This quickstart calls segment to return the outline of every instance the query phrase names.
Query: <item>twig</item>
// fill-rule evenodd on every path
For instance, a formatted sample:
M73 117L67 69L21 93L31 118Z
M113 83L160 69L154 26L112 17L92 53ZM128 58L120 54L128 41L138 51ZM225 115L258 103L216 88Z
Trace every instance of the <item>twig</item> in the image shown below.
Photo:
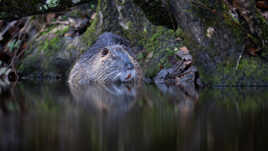
M22 43L23 45L23 39L26 38L22 36L23 34L27 29L27 28L30 24L31 23L30 20L27 20L27 21L22 29L19 31L17 41L19 41L20 39L21 43L20 46L18 48L14 48L16 49L14 55L11 60L10 64L7 66L9 67L13 70L16 76L18 76L15 68L16 61L17 57L18 59L24 52L23 48L20 53L19 50L20 50Z
M52 25L56 25L60 24L65 25L69 25L71 23L68 21L56 21L49 24Z
M235 69L237 72L240 62L240 61L244 54L245 50L245 48L243 48L238 58Z
M3 36L7 31L8 33L8 30L14 26L17 22L18 21L12 21L12 22L8 24L6 28L0 33L0 40L4 39L3 38Z

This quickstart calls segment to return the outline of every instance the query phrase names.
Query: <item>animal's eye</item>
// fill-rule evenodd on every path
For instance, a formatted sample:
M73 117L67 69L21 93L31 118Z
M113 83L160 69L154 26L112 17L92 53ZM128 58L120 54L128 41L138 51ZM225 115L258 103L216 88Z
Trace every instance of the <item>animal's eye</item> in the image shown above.
M103 58L105 56L109 53L109 49L105 48L104 48L101 53Z

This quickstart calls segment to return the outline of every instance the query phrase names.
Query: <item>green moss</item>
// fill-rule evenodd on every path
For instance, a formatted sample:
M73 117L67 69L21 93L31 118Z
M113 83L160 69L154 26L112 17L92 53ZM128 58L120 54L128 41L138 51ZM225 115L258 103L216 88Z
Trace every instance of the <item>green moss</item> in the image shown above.
M204 23L205 29L210 26L214 27L218 31L231 31L230 33L226 33L226 35L230 35L233 40L235 41L232 46L238 51L229 51L233 55L227 54L228 50L224 52L215 51L217 45L219 45L215 39L211 39L206 47L207 48L202 48L191 39L193 36L186 33L180 33L184 40L184 44L191 49L194 47L194 50L199 50L192 54L194 58L199 58L200 54L204 53L208 55L211 59L212 64L215 64L215 68L213 71L205 70L203 66L198 64L203 64L202 60L197 60L197 61L202 81L204 78L204 81L212 84L227 85L248 85L253 84L260 83L266 79L265 75L267 68L265 64L258 58L254 58L246 57L246 54L244 54L239 64L238 70L236 70L236 65L238 58L239 52L242 48L241 46L245 45L245 40L249 39L249 40L254 42L255 44L259 44L259 39L255 36L249 33L249 31L245 25L245 24L239 22L239 20L231 15L228 7L222 2L218 3L220 5L215 5L213 6L205 0L200 0L200 2L197 6L195 10L198 16L202 17L205 20L201 23ZM212 13L213 8L216 12ZM218 63L213 63L213 61L217 61ZM220 58L225 59L220 61ZM265 25L264 23L261 24Z
M252 74L256 73L257 69L257 65L255 61L254 60L246 59L242 59L240 63L239 69L242 71L244 71L246 77L248 77L252 76Z
M262 31L262 35L261 36L263 37L260 37L267 40L268 38L268 23L266 19L265 19L263 15L258 12L257 13L257 19L256 19L258 23L258 24L260 27Z
M145 58L144 54L143 53L139 53L136 58L137 58L138 61L140 61Z
M57 72L62 70L58 68L57 70L55 65L50 65L56 62L52 59L56 59L57 54L63 52L61 51L66 49L64 44L65 40L63 38L64 34L69 31L69 27L67 26L63 28L61 28L61 29L54 32L54 31L40 37L41 40L32 42L34 43L34 44L32 49L29 49L30 54L27 55L27 56L22 62L19 67L18 66L20 72L24 73L26 75L33 75L36 73L38 74L49 71ZM48 68L51 68L51 67L56 69L50 69Z
M261 55L265 57L267 57L268 55L268 41L267 43L268 39L268 23L266 19L258 12L257 13L257 20L259 27L260 25L261 30L261 44L259 44L263 47L262 49L262 53ZM264 45L262 42L265 42Z
M239 63L238 69L236 69L236 64L232 63L231 62L220 65L217 66L216 72L212 76L208 74L201 69L202 70L199 69L201 77L201 79L205 81L214 85L223 85L236 86L241 85L245 86L256 85L261 85L266 84L262 82L264 81L268 81L267 72L268 65L262 63L262 62L259 58L253 57L249 57L243 56L245 57L241 59Z
M176 36L176 32L174 31L161 26L156 26L152 25L148 27L144 27L144 28L143 32L138 33L134 33L127 31L125 31L126 37L132 41L133 38L133 41L138 40L136 45L143 46L143 51L138 54L137 58L142 67L146 77L150 77L151 78L155 76L163 67L166 68L171 67L171 64L169 59L170 57L174 57L176 55L174 55L180 45L179 43L175 42ZM129 23L130 27L135 25L131 23Z
M36 68L39 67L40 63L42 58L41 58L38 56L29 56L23 60L23 64L22 62L17 69L18 69L18 72L26 74L26 75L34 73L39 70L41 70Z
M175 36L178 37L183 36L183 30L182 29L178 27L176 31L175 32Z
M70 27L69 26L65 26L62 30L57 30L56 33L58 36L62 36L69 31Z
M260 81L264 81L268 81L267 72L268 65L267 64L263 64L261 60L257 58L253 58L249 59L242 59L240 63L239 70L244 72L246 78L253 78ZM262 84L261 82L259 83Z
M39 51L43 52L44 53L48 56L51 56L52 55L59 50L60 50L61 47L60 42L61 41L60 37L57 37L57 36L53 38L45 41L44 42L40 47L39 45Z
M52 30L55 29L57 30L56 31L55 34L60 35L58 36L62 36L69 31L70 27L69 29L69 26L65 26L64 28L59 30L59 29L56 29L59 26L55 25L51 25L47 27L44 31L40 33L40 36L43 36L51 33Z
M49 25L44 31L40 33L40 36L47 34L53 30L56 26L57 25Z
M236 41L239 43L243 43L247 37L247 33L245 31L244 27L233 17L227 12L228 10L225 11L223 15L224 19L223 21L232 32L235 37Z
M228 8L226 8L223 15L224 15L224 23L228 25L232 31L232 32L235 36L237 41L238 42L243 44L245 41L245 39L247 39L251 41L257 46L262 47L262 50L264 50L262 54L264 56L268 56L268 48L267 44L264 44L263 46L263 42L268 40L268 24L266 19L257 11L256 12L256 18L254 18L256 26L256 35L253 35L245 24L239 22L238 20L228 13Z
M93 43L97 38L97 34L96 30L98 21L98 16L96 16L96 17L93 21L91 25L87 28L86 32L83 34L82 38L83 42L89 46L93 44Z
M148 70L145 70L145 77L151 78L155 77L155 76L160 70L159 64L157 65L155 65L149 68L146 69Z
M40 51L46 55L46 56L50 56L54 54L56 52L62 48L62 45L60 45L62 37L63 37L65 33L69 31L69 26L64 27L63 29L59 30L56 31L54 37L50 39L47 39L38 46L39 51ZM51 28L50 30L52 30ZM49 36L48 34L47 36Z
M93 42L95 42L99 33L98 34L97 28L98 28L97 26L100 20L99 19L100 15L99 17L99 13L101 13L101 8L102 0L98 0L98 4L96 10L97 14L93 20L91 24L87 29L86 31L82 36L82 42L89 46L93 44Z
M25 68L24 64L20 64L17 68L18 73L19 72L23 72L25 69Z

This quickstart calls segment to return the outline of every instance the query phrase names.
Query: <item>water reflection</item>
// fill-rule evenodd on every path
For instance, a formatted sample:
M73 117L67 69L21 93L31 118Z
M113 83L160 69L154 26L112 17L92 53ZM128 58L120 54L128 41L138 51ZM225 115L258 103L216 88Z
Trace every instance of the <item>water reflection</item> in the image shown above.
M90 85L82 87L71 87L70 89L66 83L57 83L20 83L11 89L0 94L0 151L13 150L27 151L36 150L42 151L53 150L71 151L74 150L107 150L111 151L126 150L183 150L187 151L204 150L236 150L234 151L243 150L247 151L252 150L260 150L266 147L266 141L268 134L266 128L268 124L266 116L268 110L266 100L268 97L268 89L208 89L194 94L176 87L166 87L161 90L152 85L140 87L119 84L115 85Z
M113 84L93 84L77 86L70 86L70 89L75 101L89 110L102 112L103 111L111 113L115 113L124 114L119 112L124 112L125 112L131 108L135 103L137 95L137 89L134 85L128 84L117 83Z

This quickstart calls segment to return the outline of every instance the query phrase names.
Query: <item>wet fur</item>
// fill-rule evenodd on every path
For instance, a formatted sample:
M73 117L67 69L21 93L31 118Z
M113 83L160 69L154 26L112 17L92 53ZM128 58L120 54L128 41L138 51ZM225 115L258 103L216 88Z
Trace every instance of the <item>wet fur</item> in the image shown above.
M93 81L98 82L106 82L121 81L128 82L129 75L131 75L130 81L134 81L140 78L141 76L137 70L141 70L136 60L130 55L131 51L128 42L119 36L111 33L105 33L100 36L96 42L88 51L83 54L75 64L70 73L69 79L69 83L75 84L73 83L79 84L88 83ZM106 56L103 57L101 52L104 48L108 48L109 52ZM128 64L134 66L133 70L128 70L127 67Z

